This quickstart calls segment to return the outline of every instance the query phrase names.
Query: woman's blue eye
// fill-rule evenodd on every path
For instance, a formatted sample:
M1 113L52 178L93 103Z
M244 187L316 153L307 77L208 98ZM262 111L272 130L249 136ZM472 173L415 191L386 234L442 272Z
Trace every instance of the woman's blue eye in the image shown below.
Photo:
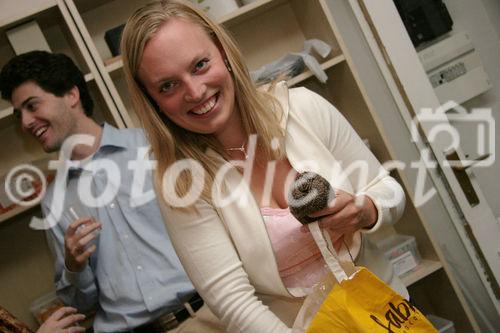
M166 82L162 84L161 84L160 88L160 92L167 92L172 89L172 87L175 85L171 82Z
M204 68L205 68L209 61L209 60L205 58L205 59L202 60L197 63L196 63L195 67L195 71L198 71Z

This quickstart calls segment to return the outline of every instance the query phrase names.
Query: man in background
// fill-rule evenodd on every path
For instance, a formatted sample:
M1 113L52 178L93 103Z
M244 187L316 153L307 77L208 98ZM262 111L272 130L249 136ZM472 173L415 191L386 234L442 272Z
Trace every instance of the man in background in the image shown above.
M156 200L152 193L151 169L140 183L144 197L130 196L135 175L129 166L130 161L147 161L147 142L141 129L117 129L106 123L101 126L92 119L93 102L81 72L69 57L62 54L53 54L43 51L33 51L15 57L6 64L0 74L0 90L2 98L11 102L24 132L34 136L46 153L58 151L66 140L74 135L87 135L93 142L77 143L66 158L72 162L79 162L77 167L69 170L63 199L58 198L52 182L42 202L42 210L51 227L47 232L48 243L55 257L55 283L58 296L68 305L74 306L81 312L96 311L93 329L97 332L172 332L188 327L196 332L196 321L213 321L214 332L222 331L215 318L208 310L190 282L177 257L165 229ZM110 176L121 181L115 185L116 194L111 201L90 206L79 193L78 186L90 183L94 198L99 198L111 181ZM116 166L119 178L89 167L103 165L109 162ZM60 218L53 212L53 204L62 204L62 214Z

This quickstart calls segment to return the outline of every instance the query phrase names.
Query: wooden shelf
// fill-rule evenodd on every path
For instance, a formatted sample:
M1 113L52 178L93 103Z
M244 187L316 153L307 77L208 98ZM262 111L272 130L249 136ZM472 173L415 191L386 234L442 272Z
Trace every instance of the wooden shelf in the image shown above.
M25 206L18 206L9 211L2 214L0 214L0 223L1 223L13 217L18 215L35 207L39 206L39 204L33 204L35 205Z
M291 87L296 85L315 75L309 70L307 70L302 73L288 80L287 81L288 86ZM321 64L321 68L326 71L328 69L336 65L345 61L345 56L343 55L340 55L328 60Z
M440 261L429 260L423 259L419 265L415 270L415 271L408 274L402 276L401 279L407 287L428 276L429 275L442 268L443 266Z
M258 15L262 13L280 5L287 2L287 0L259 0L252 3L245 5L234 11L221 17L218 22L227 26L238 24L250 18Z
M107 71L110 72L117 70L123 67L123 63L121 59L121 55L116 57L112 58L105 61ZM302 73L288 80L287 81L289 87L299 84L301 82L315 75L309 70L307 70ZM345 61L344 55L340 55L328 60L321 64L321 68L326 71L328 69L336 65Z
M95 79L94 75L92 73L88 73L84 75L84 78L86 82L89 82Z
M8 26L13 25L20 21L26 21L30 18L33 17L41 12L53 7L57 6L57 0L37 0L28 2L23 0L18 6L14 6L7 4L2 4L2 10L0 14L0 27L4 27Z
M228 23L231 24L240 22L248 18L259 14L263 12L279 5L287 2L289 0L259 0L254 2L247 5L244 5L232 12L221 17L218 22L226 24ZM99 7L111 2L113 0L76 0L74 2L80 12L84 13L97 7Z
M39 179L36 186L32 181L32 186L34 191L32 195L31 195L23 200L30 200L28 201L22 201L23 205L15 204L13 208L0 214L0 223L1 223L11 218L38 206L41 200L41 191L43 190L41 181ZM47 169L49 162L55 159L55 152L45 156L41 159L34 160L28 163L34 168L43 173L45 180L45 186L47 187L52 182L55 177L55 172ZM2 175L1 185L6 186L5 179ZM35 177L39 178L39 175L35 174ZM25 170L23 168L23 173Z
M109 73L119 69L123 67L123 62L121 56L122 55L119 55L112 58L108 59L104 61L105 67L107 72Z
M73 0L74 4L77 6L78 10L82 13L84 13L88 11L107 4L108 3L112 2L114 0Z

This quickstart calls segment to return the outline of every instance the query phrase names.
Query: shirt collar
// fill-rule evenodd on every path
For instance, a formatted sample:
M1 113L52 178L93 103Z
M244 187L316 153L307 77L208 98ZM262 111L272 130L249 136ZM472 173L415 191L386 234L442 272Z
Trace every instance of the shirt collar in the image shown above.
M123 149L127 149L127 140L126 136L124 132L119 130L113 126L107 123L102 124L103 130L100 143L96 151L92 156L91 160L97 155L104 149L114 148ZM70 167L68 175L71 178L80 175L84 171L81 165L77 167Z
M127 138L125 132L121 131L107 123L103 123L103 131L100 144L98 150L104 147L108 146L122 148L127 148Z

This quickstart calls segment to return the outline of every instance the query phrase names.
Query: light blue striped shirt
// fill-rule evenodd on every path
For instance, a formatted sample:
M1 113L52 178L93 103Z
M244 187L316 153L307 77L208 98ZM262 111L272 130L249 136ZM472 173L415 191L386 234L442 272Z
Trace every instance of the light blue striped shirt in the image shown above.
M94 331L99 332L114 332L130 330L155 318L163 313L179 309L183 301L195 291L183 269L166 232L157 202L154 198L151 171L144 177L138 177L129 167L135 163L129 161L147 161L145 150L148 144L141 129L117 129L105 123L100 146L84 170L70 170L66 192L64 198L62 217L55 226L47 231L48 243L56 259L55 266L55 282L58 296L66 303L76 307L81 311L97 310L94 322ZM73 219L69 211L71 205L83 215L91 216L102 223L102 228L96 240L97 249L90 259L89 265L80 273L69 272L64 266L64 232ZM85 190L85 184L92 184L87 192L91 191L94 197L99 197L107 187L117 192L113 199L100 207L92 208L83 204L77 190L77 185ZM54 189L54 183L49 188L42 204L45 216L50 216L50 210ZM102 169L106 166L102 161L116 165L109 174ZM87 170L90 163L97 167L97 171ZM139 194L131 194L133 185ZM120 179L112 179L118 172Z

